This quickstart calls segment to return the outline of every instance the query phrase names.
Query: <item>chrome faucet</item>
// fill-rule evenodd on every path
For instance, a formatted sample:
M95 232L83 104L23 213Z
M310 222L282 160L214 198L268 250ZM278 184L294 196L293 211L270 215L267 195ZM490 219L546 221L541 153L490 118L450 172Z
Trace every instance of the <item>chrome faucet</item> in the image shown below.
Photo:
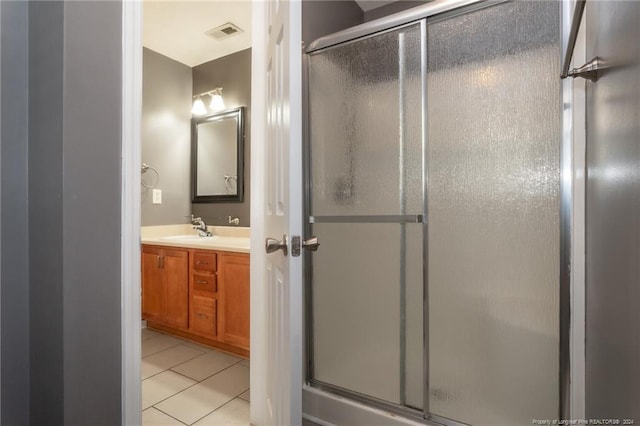
M240 222L240 219L237 217L228 216L228 223L234 225L234 226L238 226Z
M205 223L202 219L201 217L195 217L191 214L191 220L193 227L193 229L198 231L199 236L203 237L212 236L212 232L208 231L207 227Z

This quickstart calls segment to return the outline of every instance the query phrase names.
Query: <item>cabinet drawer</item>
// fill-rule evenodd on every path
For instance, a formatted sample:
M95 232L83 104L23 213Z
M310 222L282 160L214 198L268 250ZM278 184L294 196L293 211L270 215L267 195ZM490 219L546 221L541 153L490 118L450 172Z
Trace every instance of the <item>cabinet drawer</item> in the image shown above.
M216 270L216 254L207 252L193 252L193 266L194 270L205 271L212 271L212 272Z
M217 279L216 275L212 273L195 272L192 274L193 284L193 289L196 291L201 291L213 293L217 292Z
M191 302L191 307L190 330L195 333L210 336L216 336L216 299L196 296L193 296Z

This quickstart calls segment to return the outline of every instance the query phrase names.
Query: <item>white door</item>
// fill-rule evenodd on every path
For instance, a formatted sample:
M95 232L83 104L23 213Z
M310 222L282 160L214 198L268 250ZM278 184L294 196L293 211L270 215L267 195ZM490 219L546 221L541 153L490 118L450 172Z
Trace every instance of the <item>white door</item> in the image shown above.
M251 288L252 317L251 396L251 420L254 425L295 425L301 423L303 297L301 257L291 257L290 235L302 235L302 174L301 17L301 0L271 0L265 2L256 0L253 5L252 100L252 224L252 269ZM265 248L265 238L282 241L283 249L267 254Z

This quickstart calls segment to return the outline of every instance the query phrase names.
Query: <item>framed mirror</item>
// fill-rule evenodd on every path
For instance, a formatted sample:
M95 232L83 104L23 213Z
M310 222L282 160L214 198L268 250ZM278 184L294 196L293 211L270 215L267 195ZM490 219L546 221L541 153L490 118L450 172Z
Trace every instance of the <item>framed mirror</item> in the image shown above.
M244 119L244 106L209 115L192 119L192 203L229 202L243 202Z

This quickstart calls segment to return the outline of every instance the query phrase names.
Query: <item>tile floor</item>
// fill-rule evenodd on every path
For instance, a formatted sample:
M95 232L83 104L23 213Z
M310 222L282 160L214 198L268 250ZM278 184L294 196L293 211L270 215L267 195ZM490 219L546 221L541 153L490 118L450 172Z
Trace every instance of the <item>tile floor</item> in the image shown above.
M201 426L226 425L249 425L249 360L168 335L142 328L142 418L144 426L167 425L196 425Z

